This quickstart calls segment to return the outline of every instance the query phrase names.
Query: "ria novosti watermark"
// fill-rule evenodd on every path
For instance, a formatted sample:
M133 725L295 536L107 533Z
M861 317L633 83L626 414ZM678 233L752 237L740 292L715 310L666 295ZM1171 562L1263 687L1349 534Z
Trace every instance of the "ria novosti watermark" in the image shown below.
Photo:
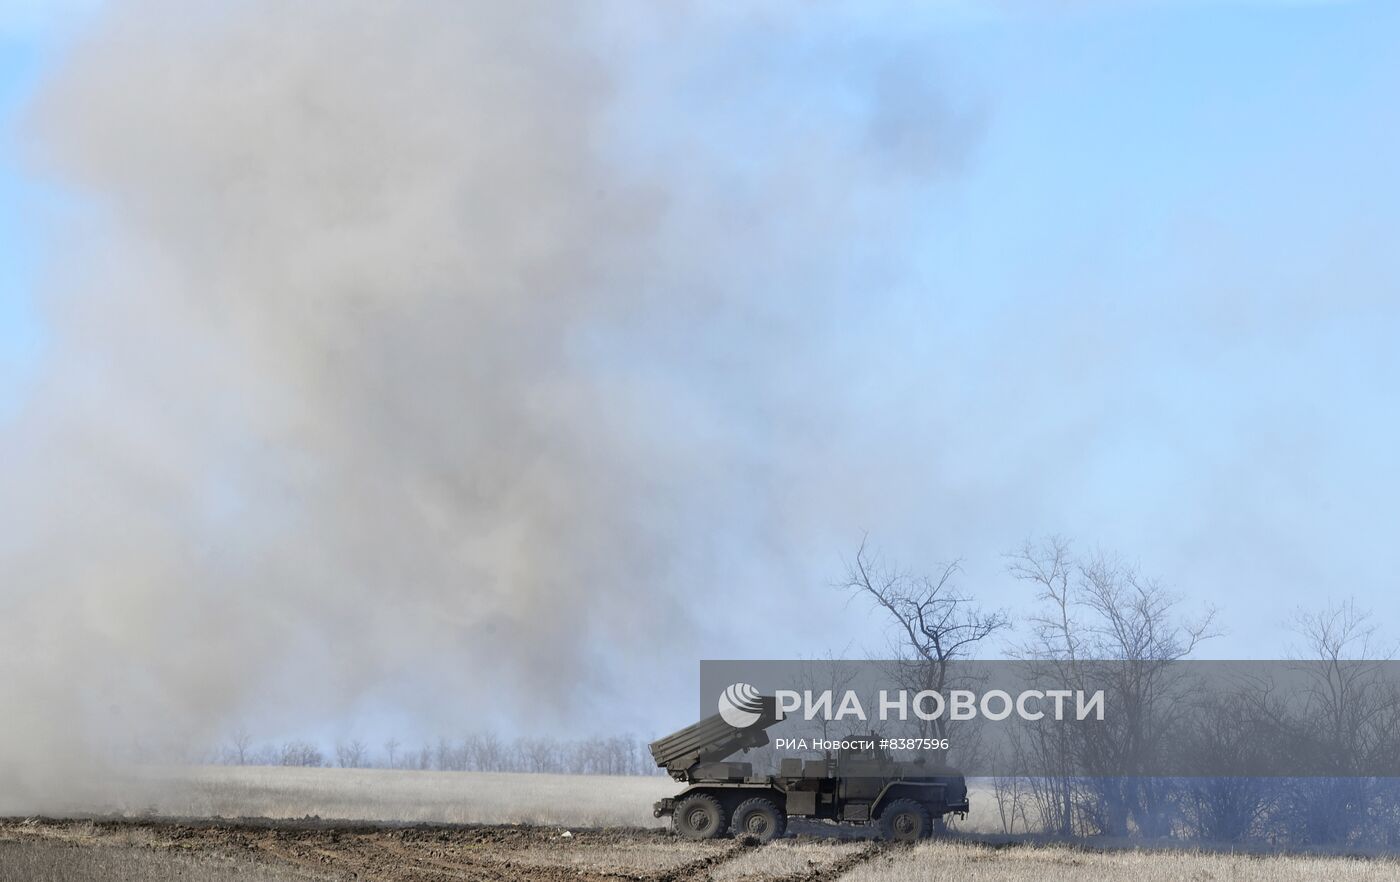
M762 727L776 753L812 757L813 753L870 748L924 755L927 761L954 765L971 776L1400 777L1400 661L1175 661L1037 659L932 663L913 661L707 661L701 663L700 716L719 714L736 728Z
M811 690L775 689L774 694L781 716L799 714L805 720L821 719L836 722L854 720L863 722L917 719L927 721L963 721L981 718L994 721L1004 720L1014 714L1026 721L1037 721L1049 717L1058 721L1069 718L1104 720L1106 699L1103 688L1087 694L1084 690L1062 689L1026 689L1014 695L1004 690L993 689L980 693L965 689L949 689L946 694L936 690L880 689L872 715L856 691L847 689L838 693L834 690ZM745 728L759 721L761 692L747 682L727 686L719 697L718 708L725 721L738 728Z

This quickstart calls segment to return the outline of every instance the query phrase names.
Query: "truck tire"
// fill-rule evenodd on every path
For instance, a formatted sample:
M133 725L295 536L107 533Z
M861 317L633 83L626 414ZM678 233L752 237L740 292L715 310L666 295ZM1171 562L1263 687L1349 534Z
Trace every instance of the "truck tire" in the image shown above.
M744 801L734 810L732 830L735 836L751 836L762 844L785 835L787 824L786 814L780 810L773 800L762 797L755 797Z
M883 838L889 841L908 842L916 841L929 835L932 825L928 809L922 804L912 799L903 798L893 800L882 811L878 822Z
M675 831L684 838L694 840L703 840L715 838L725 830L726 819L723 807L715 797L705 794L697 794L685 798L674 808L673 823Z

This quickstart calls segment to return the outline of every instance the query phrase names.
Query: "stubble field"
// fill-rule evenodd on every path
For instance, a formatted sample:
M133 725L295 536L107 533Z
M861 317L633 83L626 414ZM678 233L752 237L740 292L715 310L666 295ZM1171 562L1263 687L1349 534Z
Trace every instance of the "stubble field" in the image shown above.
M11 818L0 822L0 882L292 882L340 880L367 882L458 882L476 880L542 880L546 882L799 882L860 882L1110 880L1165 882L1169 880L1400 880L1400 863L1392 859L1131 849L1108 850L1008 841L988 833L969 832L907 848L856 838L831 838L820 825L800 826L799 834L763 847L732 839L701 843L679 841L650 816L650 801L675 789L668 779L331 770L242 769L149 772L131 786L143 808L111 804L105 810L128 814L82 819Z

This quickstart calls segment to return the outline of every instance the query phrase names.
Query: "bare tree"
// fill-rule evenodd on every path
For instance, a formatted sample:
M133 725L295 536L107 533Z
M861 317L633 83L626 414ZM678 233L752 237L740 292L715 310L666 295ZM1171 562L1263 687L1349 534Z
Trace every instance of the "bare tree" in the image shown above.
M1309 665L1304 669L1312 673L1312 686L1306 692L1312 711L1310 720L1326 722L1320 734L1330 741L1334 756L1363 760L1379 739L1388 749L1391 743L1377 732L1378 723L1390 722L1393 697L1378 685L1381 660L1393 658L1393 647L1380 645L1371 612L1358 607L1352 598L1311 612L1299 610L1293 617L1292 630L1303 640L1298 657L1322 662L1321 666Z
M1163 835L1170 826L1166 796L1149 776L1094 776L1094 767L1147 770L1170 742L1176 729L1172 706L1189 691L1172 666L1214 635L1215 610L1208 607L1193 618L1179 613L1181 598L1118 557L1100 551L1082 558L1074 555L1068 540L1052 536L1038 543L1028 542L1009 556L1008 569L1016 577L1033 585L1042 609L1030 619L1032 637L1017 653L1079 689L1087 689L1090 674L1106 686L1117 711L1103 728L1092 733L1051 725L1038 727L1031 745L1042 767L1058 770L1042 782L1042 816L1054 819L1055 831L1063 835L1094 830L1115 835L1126 834L1130 822L1145 836ZM1086 781L1077 781L1071 770L1091 773Z
M894 657L888 675L911 693L931 691L943 694L951 687L951 663L974 655L982 641L1011 625L1006 612L986 609L959 588L955 582L962 569L957 561L945 563L931 576L914 573L889 563L870 550L864 537L843 581L838 587L866 600L887 614L892 630L890 649ZM920 737L949 737L952 724L942 717L930 720L918 716L909 723ZM959 739L958 750L965 752L978 749L979 738ZM974 721L957 725L970 728L978 724Z
M348 742L338 742L335 747L338 765L343 768L362 768L366 758L368 747L364 741L353 739Z
M229 738L230 757L238 766L247 765L253 742L253 736L244 726L240 725Z
M1178 744L1178 753L1203 760L1231 773L1185 777L1173 782L1181 833L1208 842L1241 842L1264 835L1270 815L1276 811L1280 789L1278 780L1267 773L1270 762L1288 750L1288 738L1280 736L1280 720L1287 717L1280 698L1267 678L1248 678L1233 688L1204 690L1193 701L1178 708L1181 714L1191 720Z
M526 737L518 740L515 746L516 752L516 763L522 771L535 772L553 772L558 770L560 764L559 747L553 739L541 737Z
M456 764L455 753L450 743L445 737L439 736L433 751L434 768L440 771L453 770L457 768Z
M1345 660L1367 660L1390 659L1395 655L1395 646L1379 641L1378 630L1371 611L1358 607L1354 597L1341 601L1333 601L1320 609L1311 611L1300 609L1291 616L1290 629L1301 641L1301 646L1295 649L1294 655L1306 659L1318 659L1335 664Z
M1075 558L1068 540L1054 535L1037 543L1028 542L1010 556L1008 568L1014 577L1034 584L1043 611L1030 617L1034 638L1023 650L1034 657L1064 659L1112 659L1157 662L1174 661L1188 656L1202 641L1219 634L1214 628L1216 611L1208 606L1197 618L1183 618L1176 613L1181 600L1158 580L1146 576L1119 558L1100 551L1086 558Z
M918 575L888 564L868 548L867 540L863 539L840 587L868 599L887 613L899 635L895 647L903 657L927 661L937 666L956 658L969 656L982 640L1009 626L1009 619L1003 611L986 611L955 585L954 581L961 571L960 561L945 562L936 576Z
M387 757L388 768L397 768L396 757L399 749L401 745L397 738L392 736L384 742L384 747Z
M285 766L302 766L319 767L325 765L325 760L320 748L310 742L295 740L284 743L280 752L280 763Z
M994 799L996 803L1002 832L1006 834L1016 834L1018 822L1022 830L1029 830L1030 824L1027 814L1029 789L1025 780L1019 777L996 775L991 778Z
M1372 614L1349 599L1312 611L1297 611L1290 624L1302 643L1294 653L1307 684L1294 695L1300 704L1280 726L1291 749L1306 751L1311 758L1325 758L1331 764L1331 776L1286 779L1275 816L1275 832L1290 841L1307 845L1334 845L1366 841L1389 846L1394 838L1399 807L1395 782L1369 777L1361 771L1384 758L1400 754L1400 695L1386 672L1386 661L1394 657L1394 646L1381 642Z
M462 759L460 767L483 771L506 771L507 750L497 735L489 731L473 734L464 739L461 746Z

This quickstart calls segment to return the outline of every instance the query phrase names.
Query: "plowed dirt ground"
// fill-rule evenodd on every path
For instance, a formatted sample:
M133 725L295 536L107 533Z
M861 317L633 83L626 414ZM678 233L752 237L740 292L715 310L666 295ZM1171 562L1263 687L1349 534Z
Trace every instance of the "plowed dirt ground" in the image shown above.
M560 882L888 882L1070 882L1170 882L1346 880L1364 882L1400 879L1400 863L1390 857L1354 857L1131 848L1111 849L967 837L900 846L866 840L794 836L762 846L732 839L700 843L681 841L666 831L632 828L566 830L541 826L402 825L304 820L62 820L35 818L0 820L0 882L340 882L477 882L481 880Z
M226 870L252 872L254 867L286 871L286 878L373 880L377 882L462 882L466 880L543 880L547 882L616 882L621 879L655 882L714 879L727 882L831 879L880 852L885 847L869 842L842 842L798 837L765 847L731 839L700 843L682 841L665 832L646 830L579 830L518 826L391 826L302 820L190 821L85 821L32 819L0 822L0 879L5 878L7 849L27 847L61 855L64 849L137 851L184 859L207 857Z

